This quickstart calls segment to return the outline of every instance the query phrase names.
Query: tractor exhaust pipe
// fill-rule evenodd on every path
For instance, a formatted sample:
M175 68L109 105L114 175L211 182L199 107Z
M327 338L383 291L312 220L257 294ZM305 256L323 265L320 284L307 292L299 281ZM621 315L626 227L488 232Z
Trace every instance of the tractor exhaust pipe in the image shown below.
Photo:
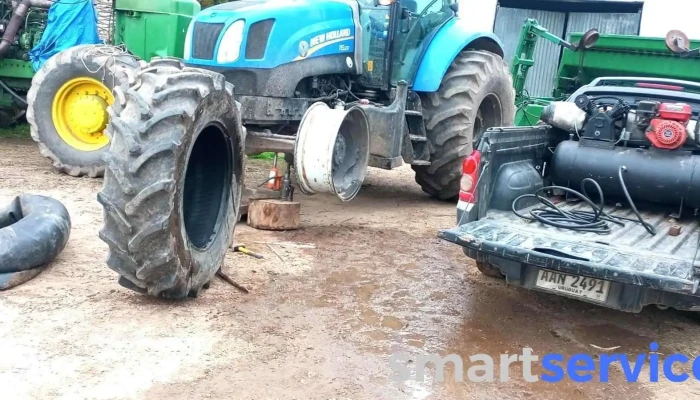
M51 7L54 1L52 0L30 0L30 7L33 8L40 8L47 9ZM16 0L12 0L12 7L15 9L20 1Z
M359 192L367 171L369 160L369 125L367 117L363 109L359 107L352 107L346 110L342 105L331 110L324 102L316 102L309 107L303 117L298 129L294 155L294 167L300 189L304 194L311 195L319 192L336 194L342 201L352 200Z
M25 19L31 6L31 0L22 0L14 9L13 14L0 42L0 60L4 59L12 44L16 38L17 34Z
M30 3L31 7L36 8L42 8L46 9L50 8L53 4L53 0L30 0Z

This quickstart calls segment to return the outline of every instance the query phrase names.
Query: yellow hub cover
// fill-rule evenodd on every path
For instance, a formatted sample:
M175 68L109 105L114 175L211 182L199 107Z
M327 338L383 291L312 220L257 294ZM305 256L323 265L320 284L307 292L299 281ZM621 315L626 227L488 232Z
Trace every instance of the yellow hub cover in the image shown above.
M92 78L86 77L79 77L66 82L55 95L52 106L52 118L58 134L65 143L78 150L85 151L95 151L109 144L109 138L104 132L108 122L107 107L115 102L112 93L104 84Z

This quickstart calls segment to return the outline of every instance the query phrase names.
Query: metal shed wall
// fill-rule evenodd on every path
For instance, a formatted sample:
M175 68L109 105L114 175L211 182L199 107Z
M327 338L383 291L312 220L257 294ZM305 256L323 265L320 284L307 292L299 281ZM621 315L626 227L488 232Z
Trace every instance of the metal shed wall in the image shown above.
M522 26L527 18L533 18L555 35L562 36L565 28L566 14L561 12L508 8L500 7L497 12L494 33L503 41L505 50L505 61L511 65L519 40ZM554 85L560 53L558 46L551 42L544 40L539 40L536 47L534 58L536 62L534 67L530 69L526 85L526 89L531 96L547 96L551 95Z
M526 18L533 18L555 35L566 38L571 32L583 32L596 27L602 34L614 34L637 35L640 29L641 13L598 13L560 12L526 9L499 7L497 11L494 27L494 33L504 42L506 62L511 63L520 37L521 28ZM530 71L526 85L526 89L531 96L550 96L553 90L561 51L560 47L541 38L537 44L535 52L535 65Z

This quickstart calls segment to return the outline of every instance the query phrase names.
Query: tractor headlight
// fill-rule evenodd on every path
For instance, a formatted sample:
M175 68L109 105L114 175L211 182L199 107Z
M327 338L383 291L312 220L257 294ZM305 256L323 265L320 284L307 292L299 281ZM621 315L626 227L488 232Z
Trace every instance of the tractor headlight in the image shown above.
M184 48L183 55L185 59L190 59L191 57L191 49L192 41L193 27L195 23L195 22L194 18L189 25L185 38Z
M231 24L225 32L219 44L219 48L217 56L217 63L228 63L238 60L243 38L243 32L245 25L245 20L238 20Z

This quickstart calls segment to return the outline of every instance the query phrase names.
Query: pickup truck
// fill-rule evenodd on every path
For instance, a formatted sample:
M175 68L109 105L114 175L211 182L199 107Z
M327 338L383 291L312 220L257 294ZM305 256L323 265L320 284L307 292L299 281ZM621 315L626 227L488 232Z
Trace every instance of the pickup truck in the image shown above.
M579 89L565 102L552 103L538 126L490 128L481 136L472 154L464 160L457 212L457 227L439 231L440 238L463 247L464 252L484 275L504 279L508 284L568 297L628 312L639 312L648 305L700 312L700 271L698 210L700 206L700 138L697 121L700 110L700 84L669 79L602 77Z

